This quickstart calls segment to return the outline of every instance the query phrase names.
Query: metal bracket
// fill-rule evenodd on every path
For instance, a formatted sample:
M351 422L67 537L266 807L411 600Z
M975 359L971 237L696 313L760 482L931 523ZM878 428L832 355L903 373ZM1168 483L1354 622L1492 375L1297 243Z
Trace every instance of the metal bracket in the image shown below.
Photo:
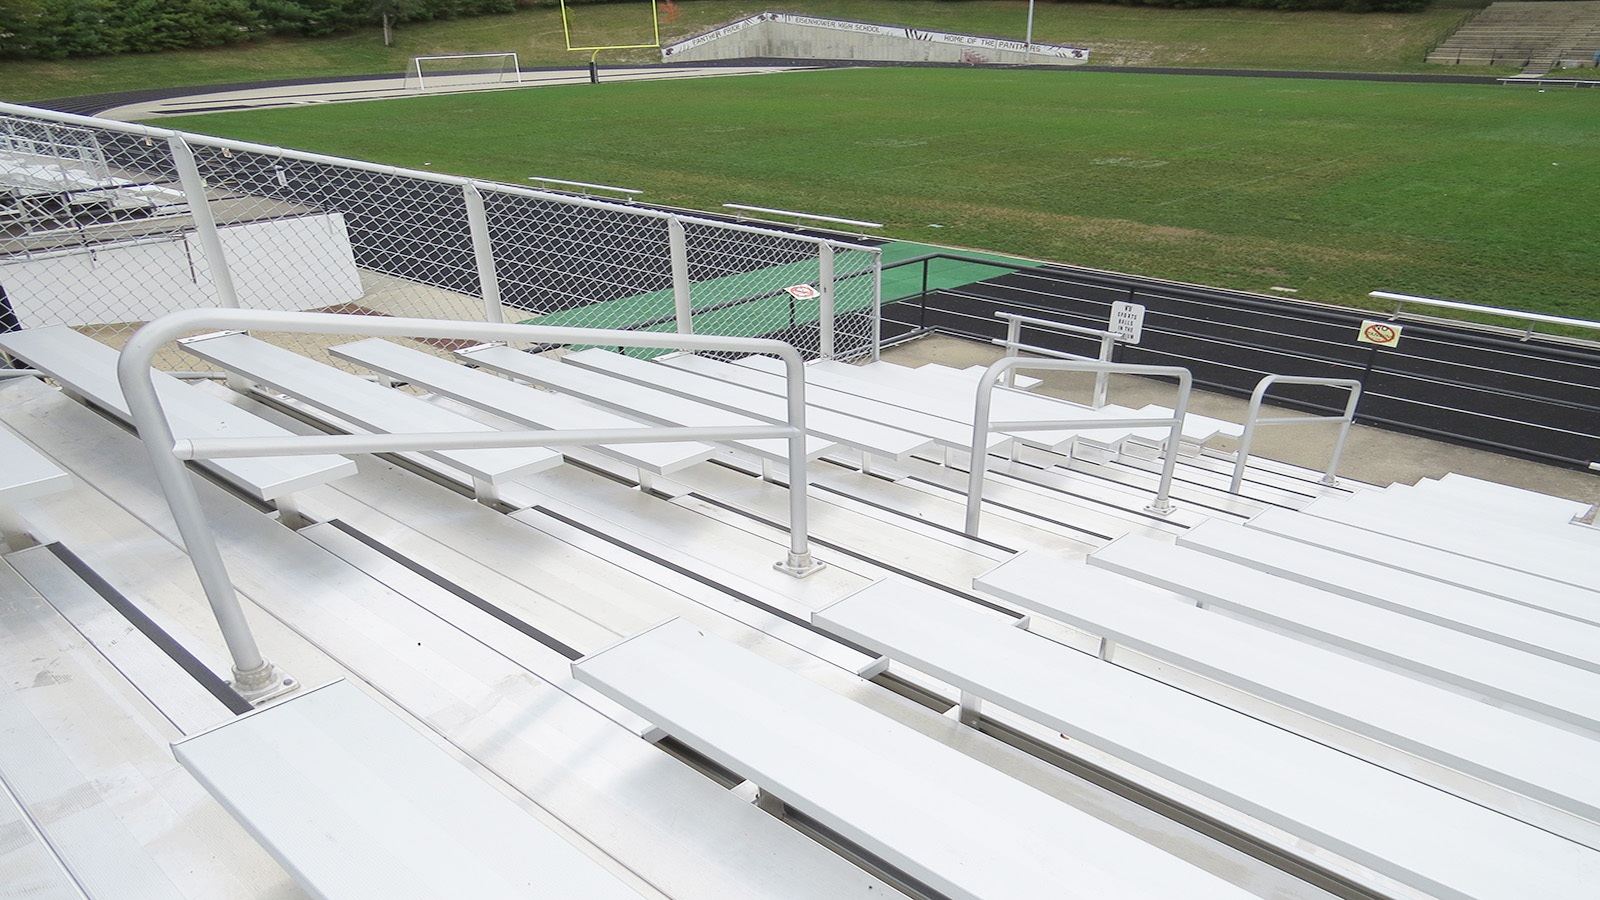
M233 669L234 678L229 684L239 695L254 706L259 706L269 701L293 692L300 688L300 683L269 661L263 661L263 666L248 673Z

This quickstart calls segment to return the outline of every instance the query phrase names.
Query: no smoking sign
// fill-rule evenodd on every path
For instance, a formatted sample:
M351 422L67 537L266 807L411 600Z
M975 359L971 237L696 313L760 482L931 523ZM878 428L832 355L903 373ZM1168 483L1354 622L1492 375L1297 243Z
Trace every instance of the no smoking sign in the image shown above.
M1360 342L1380 346L1393 347L1397 346L1401 338L1402 326L1389 322L1366 320L1361 324L1357 339Z

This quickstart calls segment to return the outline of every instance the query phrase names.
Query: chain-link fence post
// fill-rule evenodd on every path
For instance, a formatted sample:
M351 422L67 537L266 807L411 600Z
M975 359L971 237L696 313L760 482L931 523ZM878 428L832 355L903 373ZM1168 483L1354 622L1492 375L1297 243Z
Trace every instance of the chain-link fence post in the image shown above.
M493 244L489 233L488 220L483 197L476 185L469 182L463 188L465 206L477 271L481 297L483 301L485 321L495 323L504 322L498 277L493 256Z
M167 139L196 231L196 235L209 270L217 304L223 307L237 308L239 304L229 265L223 250L215 221L212 214L204 183L190 147L181 134L174 133Z
M692 317L693 311L686 231L681 220L674 216L667 219L669 240L669 249L677 331L686 334L694 332Z

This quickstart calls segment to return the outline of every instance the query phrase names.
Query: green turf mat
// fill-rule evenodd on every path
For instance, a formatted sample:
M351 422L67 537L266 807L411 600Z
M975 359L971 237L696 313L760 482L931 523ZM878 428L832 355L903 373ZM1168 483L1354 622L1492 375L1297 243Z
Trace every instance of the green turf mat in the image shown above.
M884 270L882 280L882 302L886 304L894 301L918 296L923 290L924 265L916 264L890 268L891 263L935 253L945 253L989 261L1011 263L1019 267L1033 266L1034 262L1018 258L976 251L959 250L914 242L892 242L881 246ZM927 291L954 288L1004 275L1013 269L975 263L944 259L927 261Z

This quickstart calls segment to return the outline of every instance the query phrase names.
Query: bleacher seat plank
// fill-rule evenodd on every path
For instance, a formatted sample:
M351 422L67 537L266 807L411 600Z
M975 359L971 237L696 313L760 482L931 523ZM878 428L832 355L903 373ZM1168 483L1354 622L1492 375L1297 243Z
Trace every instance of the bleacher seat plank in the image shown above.
M376 433L475 433L496 431L491 426L440 408L419 399L314 361L239 332L189 338L182 342L186 350L222 368L299 399L331 415ZM492 486L559 465L564 460L558 452L542 447L515 447L422 452L428 456L464 472L478 482L481 496L485 485Z
M777 396L689 371L631 357L600 348L589 348L563 357L562 363L575 365L743 414L782 423L787 420L787 402ZM809 432L865 453L897 460L931 448L932 441L925 436L807 403L806 426Z
M772 423L634 384L504 346L492 345L461 350L456 353L464 360L521 380L618 410L627 415L663 424L692 427L762 427ZM753 439L727 442L767 461L786 464L788 460L788 441L781 439ZM806 438L806 458L815 458L833 450L837 444L813 435Z
M1201 442L1220 435L1237 437L1243 434L1243 425L1186 411L1183 433L1185 440ZM961 370L934 363L926 363L912 370L949 377L956 383L975 386L988 367L984 366L972 366ZM1119 415L1141 415L1151 418L1170 418L1174 413L1174 409L1156 404L1148 404L1135 410L1115 404L1108 404L1101 409L1116 409ZM1138 432L1133 435L1149 440L1165 440L1169 432L1165 429L1152 429ZM1043 380L1018 374L1015 390L1024 390L1037 386ZM875 365L891 366L896 364L881 362Z
M1475 590L1593 624L1600 624L1600 592L1347 524L1281 509L1268 509L1246 523L1246 527L1276 534L1404 571L1414 572L1435 580Z
M805 372L808 402L861 417L887 422L898 428L927 436L942 446L950 449L969 450L972 442L971 426L915 408L830 385L827 377L813 366L807 366ZM787 388L783 361L774 357L750 356L725 364L703 357L685 355L666 359L668 363L722 378L723 366L728 366L727 380L749 383L770 393L782 394ZM992 453L1004 452L1012 444L1012 438L1004 433L991 432L988 436L986 449Z
M1555 520L1564 522L1587 511L1588 504L1505 484L1455 473L1447 473L1439 479L1420 479L1414 487L1420 491L1440 493L1470 499L1483 507L1507 510L1521 510L1534 515L1546 515Z
M674 619L572 664L575 676L663 729L668 734L760 786L762 790L952 900L1058 898L1067 895L1145 900L1249 898L1251 894L1030 786L735 645L707 635L685 621Z
M66 326L50 326L0 335L0 348L56 379L69 392L87 400L131 426L133 420L115 373L119 352ZM287 437L292 433L159 371L152 371L152 379L173 433L181 438L250 437ZM297 491L356 473L355 462L337 455L320 454L303 456L215 459L198 463L260 500L280 500Z
M353 685L340 680L174 743L174 756L310 893L329 900L388 900L395 897L490 900L538 896L638 900L637 893Z
M1526 534L1471 518L1410 510L1350 504L1346 499L1323 498L1303 508L1304 513L1452 552L1592 590L1600 591L1600 567L1594 566L1594 554L1600 550L1600 534L1573 536L1589 538L1590 547L1572 546L1572 542L1556 540L1546 533Z
M32 542L26 531L26 525L17 509L20 503L72 488L72 478L51 460L5 426L0 425L0 546L18 550Z
M1600 627L1402 571L1229 522L1212 519L1178 536L1179 544L1286 579L1371 604L1573 666L1600 673Z
M1440 489L1422 481L1418 486L1394 484L1379 492L1364 492L1348 498L1351 505L1388 511L1398 509L1414 515L1440 517L1484 524L1492 523L1499 528L1513 528L1525 537L1535 534L1562 542L1585 541L1590 548L1600 548L1600 535L1571 526L1572 517L1587 511L1588 506L1558 498L1545 498L1557 503L1547 504L1492 495L1485 501L1453 489Z
M975 608L910 581L880 581L816 613L812 619L822 627L1067 736L1170 781L1205 798L1287 832L1290 853L1301 854L1303 841L1435 896L1518 899L1527 897L1529 871L1546 875L1540 896L1587 897L1600 873L1600 853L1370 763L998 621Z
M1035 613L1057 620L1217 682L1513 792L1511 803L1496 806L1510 815L1522 815L1525 796L1593 823L1600 822L1600 782L1592 776L1598 741L1326 648L1320 647L1193 606L1174 595L1110 571L1036 552L1024 552L973 581L976 588ZM1457 777L1434 785L1453 792L1464 790ZM1600 831L1589 825L1589 842L1600 848ZM1372 755L1369 760L1392 767L1386 756Z
M977 383L936 373L918 376L916 369L884 363L857 366L830 360L823 360L810 364L831 374L855 379L864 386L859 389L884 394L892 390L915 408L923 408L968 424L972 422ZM1122 419L1140 417L1137 411L1119 407L1092 408L1026 392L998 388L991 394L991 419L998 421L1092 421L1096 419ZM1133 427L1111 429L1062 427L1050 429L1018 431L1012 436L1024 443L1045 449L1064 450L1074 441L1081 440L1104 447L1112 447L1142 429Z
M332 355L532 428L574 429L647 428L646 424L566 396L535 389L381 339L374 338L329 349ZM609 456L655 474L667 474L708 459L715 449L700 442L663 442L606 445L599 448Z
M1463 689L1600 734L1600 673L1584 670L1259 571L1196 550L1171 545L1136 535L1125 536L1092 553L1090 563L1287 631L1440 680Z

